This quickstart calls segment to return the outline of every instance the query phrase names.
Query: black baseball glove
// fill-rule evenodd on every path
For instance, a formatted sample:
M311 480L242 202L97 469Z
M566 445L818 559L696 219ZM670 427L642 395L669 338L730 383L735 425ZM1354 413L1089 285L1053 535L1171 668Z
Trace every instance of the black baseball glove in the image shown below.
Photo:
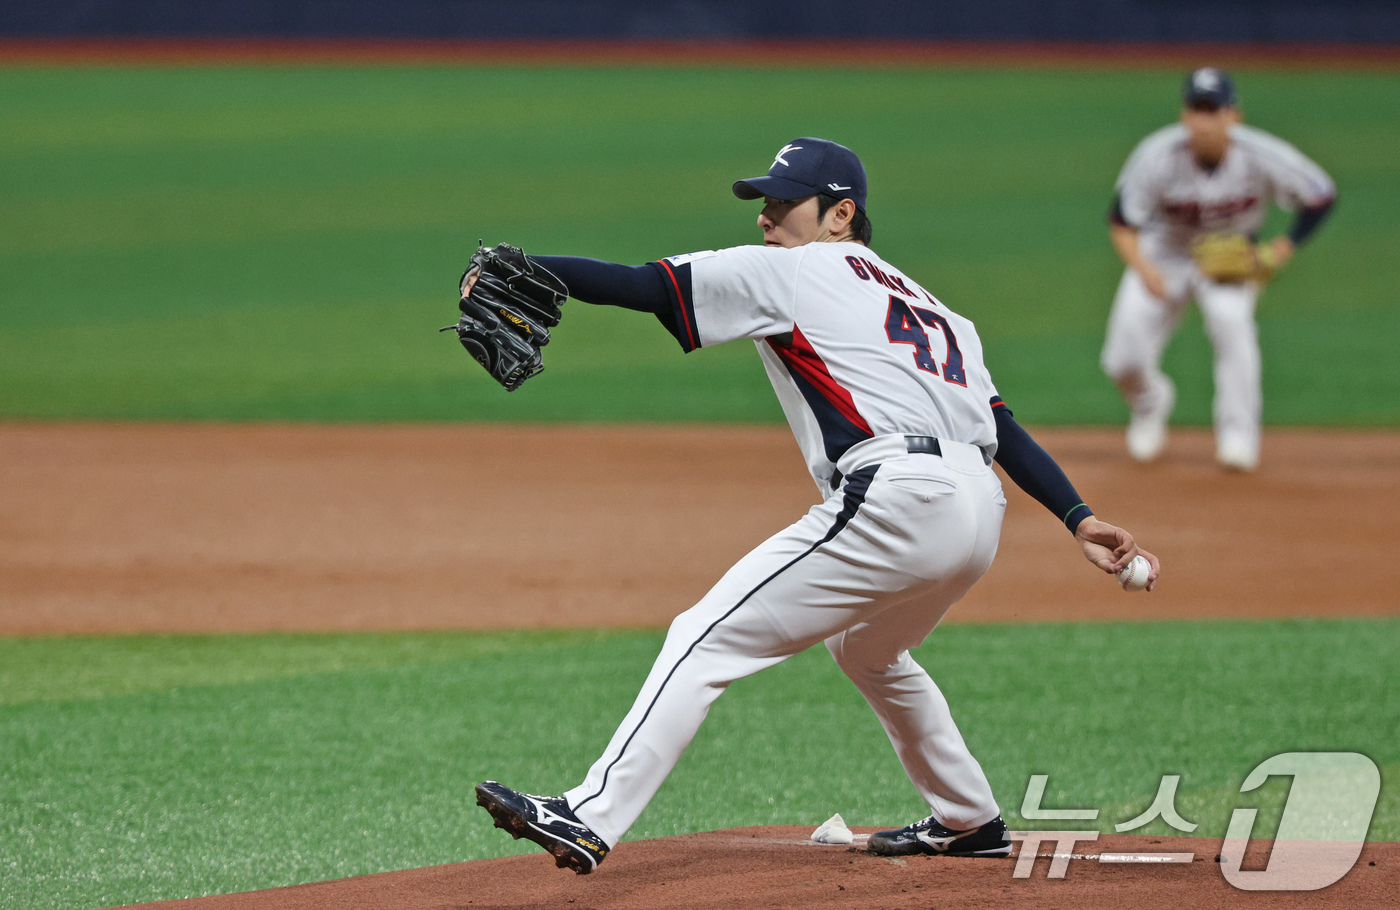
M459 308L462 315L457 325L444 327L441 331L455 330L462 345L507 391L513 391L527 379L543 370L541 349L549 340L549 328L556 326L561 318L560 305L568 298L568 290L561 280L543 267L531 262L519 248L503 243L490 250L479 245L461 279Z

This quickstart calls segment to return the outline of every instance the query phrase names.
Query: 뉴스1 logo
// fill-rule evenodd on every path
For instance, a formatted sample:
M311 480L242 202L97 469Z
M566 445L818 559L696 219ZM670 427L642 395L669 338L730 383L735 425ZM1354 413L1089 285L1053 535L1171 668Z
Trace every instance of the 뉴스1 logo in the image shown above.
M1227 883L1240 890L1309 891L1326 887L1340 880L1358 861L1380 792L1380 773L1372 759L1355 752L1290 752L1271 757L1255 767L1243 781L1239 793L1253 792L1273 775L1293 778L1265 869L1248 871L1241 868L1259 808L1236 808L1232 811L1219 860L1221 872ZM1014 831L1009 836L1021 842L1012 878L1029 879L1037 858L1051 858L1046 878L1064 879L1070 859L1092 859L1102 863L1192 863L1195 852L1073 853L1075 843L1097 841L1098 830L1071 831ZM1191 833L1199 826L1183 818L1174 806L1179 775L1163 775L1151 807L1136 817L1113 827L1118 834L1137 829L1158 818L1180 832ZM1037 774L1029 778L1020 814L1027 820L1097 820L1099 809L1047 809L1040 807L1049 775ZM1054 852L1048 856L1038 853L1041 843L1054 841Z

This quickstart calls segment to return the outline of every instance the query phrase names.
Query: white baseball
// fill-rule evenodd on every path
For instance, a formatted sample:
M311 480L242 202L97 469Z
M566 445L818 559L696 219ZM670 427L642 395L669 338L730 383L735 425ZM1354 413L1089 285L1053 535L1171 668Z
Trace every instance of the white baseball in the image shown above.
M1125 591L1134 592L1143 590L1147 585L1151 570L1150 564L1146 558L1140 555L1135 557L1115 575L1120 585Z

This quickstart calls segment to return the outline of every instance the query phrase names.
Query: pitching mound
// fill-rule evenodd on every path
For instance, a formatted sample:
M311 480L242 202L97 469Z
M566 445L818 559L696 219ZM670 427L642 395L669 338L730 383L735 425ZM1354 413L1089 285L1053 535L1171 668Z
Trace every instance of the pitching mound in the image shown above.
M490 908L606 908L610 910L664 910L668 908L850 908L856 910L998 907L1081 910L1135 907L1186 907L1327 908L1383 906L1400 892L1400 843L1367 843L1360 860L1341 881L1317 892L1240 891L1227 883L1216 860L1222 844L1216 839L1109 836L1075 846L1062 878L1050 878L1054 842L1042 843L1029 878L1014 878L1016 860L931 857L880 858L851 847L818 846L808 841L809 828L761 826L627 843L589 877L555 869L552 858L543 853L410 870L262 891L139 905L184 910L321 910L326 907L401 910L486 910ZM1196 854L1192 863L1122 862L1124 856L1145 857L1169 852ZM1270 844L1255 840L1241 868L1264 868Z

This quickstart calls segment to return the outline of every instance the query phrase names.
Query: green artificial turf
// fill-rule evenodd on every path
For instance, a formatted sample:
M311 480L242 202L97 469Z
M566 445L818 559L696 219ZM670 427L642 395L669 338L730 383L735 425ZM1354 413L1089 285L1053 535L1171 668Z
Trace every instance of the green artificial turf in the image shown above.
M579 781L631 702L660 644L660 632L581 632L0 639L0 886L7 907L79 908L256 888L521 852L473 803L471 785L488 776L534 792L560 791ZM1286 751L1360 751L1380 765L1385 783L1369 837L1400 839L1397 669L1400 620L947 626L916 654L941 683L1013 826L1030 774L1050 775L1045 807L1100 807L1102 830L1136 815L1152 800L1162 774L1181 774L1178 810L1206 836L1220 836L1232 807L1264 805L1255 836L1269 836L1287 782L1270 782L1262 799L1237 793L1246 774L1264 758ZM925 814L876 721L821 648L732 686L628 839L764 823L813 825L838 811L853 825L898 825Z
M1107 243L1103 216L1118 168L1137 139L1176 116L1176 71L898 70L439 67L0 68L0 417L357 420L781 420L754 352L743 342L685 357L651 317L574 303L548 352L546 373L508 396L439 327L455 320L455 281L476 239L511 240L532 251L585 254L636 263L665 254L755 241L755 207L729 195L732 180L764 172L778 145L797 135L822 134L854 146L869 167L876 249L979 324L1000 391L1033 423L1121 421L1126 411L1096 365L1103 324L1120 269ZM1389 354L1400 342L1396 248L1400 248L1400 74L1250 70L1237 75L1249 120L1296 143L1336 176L1342 199L1332 221L1268 292L1262 305L1267 421L1294 424L1393 424L1400 420L1400 379ZM1197 321L1191 320L1167 356L1181 390L1180 421L1209 420L1209 355Z

